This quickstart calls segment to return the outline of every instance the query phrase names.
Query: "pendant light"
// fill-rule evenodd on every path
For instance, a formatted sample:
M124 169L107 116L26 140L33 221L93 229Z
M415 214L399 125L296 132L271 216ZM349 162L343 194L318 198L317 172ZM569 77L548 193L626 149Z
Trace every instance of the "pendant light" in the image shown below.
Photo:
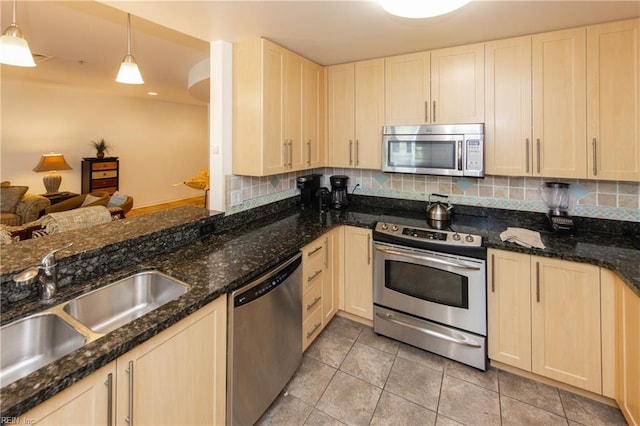
M13 0L13 5L12 24L5 30L0 38L0 63L9 65L25 67L33 67L36 65L30 50L28 44L21 31L16 24L16 0Z
M143 84L144 82L138 67L132 54L131 53L131 41L130 14L127 14L127 53L124 58L120 67L120 69L116 79L116 82L128 84Z
M419 1L413 0L378 0L387 13L406 18L426 18L444 15L462 7L472 0L423 0Z

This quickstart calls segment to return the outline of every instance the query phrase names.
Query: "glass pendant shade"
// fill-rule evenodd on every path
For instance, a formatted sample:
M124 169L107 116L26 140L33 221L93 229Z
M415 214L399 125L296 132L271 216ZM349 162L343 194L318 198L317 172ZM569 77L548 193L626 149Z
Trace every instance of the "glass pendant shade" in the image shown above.
M27 42L24 38L22 33L16 24L16 1L14 0L13 5L13 15L12 24L5 30L0 38L0 63L9 65L25 67L33 67L36 65Z
M128 84L144 84L141 74L135 60L131 54L127 54L123 60L118 73L116 80L116 82Z
M428 18L443 15L451 12L469 3L472 0L423 0L419 1L415 0L378 0L387 13L406 18Z

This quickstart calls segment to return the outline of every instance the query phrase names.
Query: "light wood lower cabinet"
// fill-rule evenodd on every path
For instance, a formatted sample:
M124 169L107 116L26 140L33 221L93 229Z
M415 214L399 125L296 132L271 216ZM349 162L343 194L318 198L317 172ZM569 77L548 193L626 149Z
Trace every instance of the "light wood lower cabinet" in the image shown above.
M110 419L115 418L115 388L116 362L113 361L90 375L19 417L28 420L28 424L45 425L111 425Z
M369 320L373 320L373 297L372 232L370 229L348 226L344 226L344 311Z
M117 425L130 425L221 424L225 423L226 377L226 297L220 297L213 302L119 358L117 362Z
M489 315L489 357L494 360L596 393L602 394L601 310L600 270L598 266L490 249L488 253L489 263L488 295Z
M618 356L618 366L616 400L629 425L640 425L640 297L633 292L626 284L616 277L616 297L618 304L616 323Z

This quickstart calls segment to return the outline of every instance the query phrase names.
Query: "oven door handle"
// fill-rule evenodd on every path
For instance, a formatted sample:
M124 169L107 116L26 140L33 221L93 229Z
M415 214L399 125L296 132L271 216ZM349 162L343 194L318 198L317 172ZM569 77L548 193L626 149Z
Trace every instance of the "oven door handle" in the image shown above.
M428 261L449 266L465 269L474 270L479 270L482 269L478 266L472 266L465 264L442 259L430 256L427 256L390 248L381 246L376 246L376 250L386 254L395 255L406 257L419 260Z
M430 336L451 342L453 343L471 347L474 348L481 348L482 346L474 341L462 335L458 338L446 335L433 330L426 329L404 321L399 320L394 318L392 314L387 313L385 314L378 312L375 314L380 318L387 321L394 323L401 326L407 327Z

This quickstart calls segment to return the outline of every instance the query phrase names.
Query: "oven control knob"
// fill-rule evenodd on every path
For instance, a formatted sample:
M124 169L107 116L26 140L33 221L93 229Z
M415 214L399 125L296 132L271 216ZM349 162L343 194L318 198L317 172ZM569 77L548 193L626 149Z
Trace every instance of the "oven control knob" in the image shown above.
M386 223L382 223L381 225L381 229L383 230L387 230L388 229L388 225Z
M392 227L392 231L395 232L397 232L399 229L397 225L393 225Z
M465 238L466 241L470 243L474 242L474 237L470 234L468 234Z
M452 239L455 241L459 241L461 238L460 234L456 232L457 233L453 234Z

